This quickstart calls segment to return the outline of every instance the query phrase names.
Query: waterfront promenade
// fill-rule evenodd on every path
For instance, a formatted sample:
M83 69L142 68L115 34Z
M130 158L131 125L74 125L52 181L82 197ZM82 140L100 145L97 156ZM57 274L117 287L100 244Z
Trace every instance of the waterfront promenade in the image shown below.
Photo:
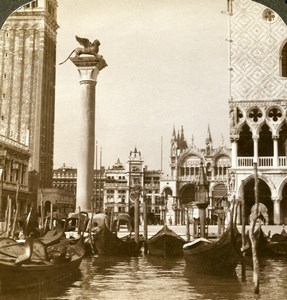
M281 233L282 229L283 229L283 225L262 225L262 228L265 234L268 234L270 230L271 237L274 233ZM187 229L185 225L168 225L169 228L185 239L186 239L186 233ZM218 236L218 226L216 225L209 225L208 228L208 238L217 238ZM163 225L148 225L148 236L149 238L155 234L161 229ZM124 228L119 231L119 236L122 236L127 234L127 232L125 228ZM190 225L190 232L191 240L194 238L193 225ZM140 234L143 234L144 230L142 224L140 227ZM241 233L241 225L236 226ZM250 227L248 224L246 227L246 232ZM197 238L197 236L194 237Z

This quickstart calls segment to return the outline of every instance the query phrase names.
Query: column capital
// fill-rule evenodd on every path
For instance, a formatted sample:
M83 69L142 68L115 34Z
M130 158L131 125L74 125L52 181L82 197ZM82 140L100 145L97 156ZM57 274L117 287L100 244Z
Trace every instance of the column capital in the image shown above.
M280 202L282 199L280 197L276 196L272 196L271 199L272 201L276 202Z
M86 81L91 81L96 83L97 77L99 73L99 71L106 67L107 65L106 61L104 60L102 56L98 55L98 57L93 56L87 57L71 57L70 59L75 65L78 69L80 76L80 83L82 83Z
M254 142L258 142L259 140L259 135L258 134L254 134L252 137L252 138Z
M232 134L231 136L230 134L230 139L231 143L236 142L238 142L239 138L239 134Z

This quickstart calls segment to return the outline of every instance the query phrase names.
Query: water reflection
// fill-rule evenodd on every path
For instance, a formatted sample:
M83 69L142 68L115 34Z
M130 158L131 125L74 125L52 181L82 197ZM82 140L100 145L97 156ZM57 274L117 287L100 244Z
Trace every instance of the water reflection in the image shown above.
M247 266L246 275L246 281L242 281L240 265L236 270L237 275L232 278L226 277L212 276L187 273L185 269L185 263L183 258L175 259L166 259L144 255L136 258L93 257L85 258L81 265L79 273L74 276L67 281L61 282L56 282L48 286L42 286L34 290L28 290L2 295L1 299L76 299L99 299L103 300L108 299L123 299L127 300L131 299L142 300L140 299L163 300L202 299L206 300L210 299L215 300L224 299L228 300L235 299L241 300L250 299L285 299L287 292L287 259L267 259L260 265L260 294L256 296L253 292L252 271L251 266Z
M223 277L219 276L215 276L204 274L205 275L190 272L191 271L186 268L184 273L190 285L194 290L197 294L197 299L224 299L228 300L239 299L239 295L242 291L242 287L239 280L238 276L236 274L232 277L228 276Z
M82 277L82 273L79 269L78 271L72 274L66 278L61 280L56 281L43 284L39 284L39 286L27 289L16 290L12 291L11 290L0 293L0 299L7 300L35 300L52 298L55 299L65 294L73 285L76 281L81 281Z
M287 258L277 258L275 259L269 259L265 260L264 265L261 265L260 270L260 293L264 295L269 295L269 299L286 299L287 290L286 286L287 278Z

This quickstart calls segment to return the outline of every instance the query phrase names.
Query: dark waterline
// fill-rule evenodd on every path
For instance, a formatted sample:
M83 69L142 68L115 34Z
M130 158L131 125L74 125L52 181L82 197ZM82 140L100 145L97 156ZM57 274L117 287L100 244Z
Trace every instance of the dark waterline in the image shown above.
M240 299L272 299L276 300L286 299L287 291L287 259L268 259L261 263L260 274L260 295L253 294L252 271L248 266L246 274L247 275L246 282L242 282L241 277L241 270L240 265L237 269L237 274L233 278L192 274L188 274L185 269L185 263L183 259L165 259L148 256L142 256L137 258L130 258L126 259L110 257L90 257L84 259L78 273L73 275L68 279L40 286L36 289L23 290L15 292L9 292L0 295L0 299L25 299L29 300L38 299L127 299L147 300L154 299L166 300L171 299L175 300L180 299L202 299L206 300L211 299L225 299L229 300Z

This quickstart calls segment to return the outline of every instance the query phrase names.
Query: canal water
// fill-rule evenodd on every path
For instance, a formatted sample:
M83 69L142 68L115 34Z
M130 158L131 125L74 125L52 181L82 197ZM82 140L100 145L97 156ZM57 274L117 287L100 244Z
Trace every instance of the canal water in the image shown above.
M232 278L191 274L186 273L184 259L165 259L142 255L137 258L128 258L128 259L109 257L88 257L84 259L78 272L65 281L59 281L33 289L10 292L0 295L0 299L25 299L29 300L38 299L120 299L127 300L131 299L142 300L165 300L202 299L206 300L211 299L226 299L230 300L241 299L268 299L279 300L286 299L287 295L287 259L267 259L261 263L260 272L260 291L259 295L254 294L253 290L252 273L252 269L247 266L246 277L246 282L242 281L241 274L241 266L237 267L237 275Z

